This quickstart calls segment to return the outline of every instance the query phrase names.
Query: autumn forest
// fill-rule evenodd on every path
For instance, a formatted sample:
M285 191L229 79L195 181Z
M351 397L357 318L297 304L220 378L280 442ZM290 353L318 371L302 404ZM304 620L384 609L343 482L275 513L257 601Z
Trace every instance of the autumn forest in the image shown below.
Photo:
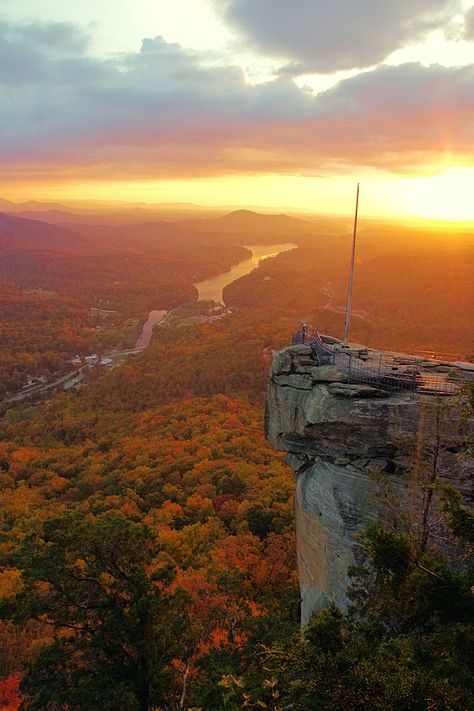
M304 320L337 337L342 335L351 231L350 221L332 218L318 220L240 211L222 215L136 221L123 214L29 213L0 213L0 708L10 711L106 709L110 711L280 709L426 709L462 711L472 702L472 678L466 665L472 633L466 572L434 553L430 566L450 580L449 596L411 565L408 532L366 532L364 565L354 573L354 599L362 619L356 620L332 608L314 619L304 638L300 634L293 509L294 473L263 436L264 398L272 353L290 343L292 331ZM453 360L472 360L474 234L457 235L368 221L361 225L354 297L353 338L369 346L449 356ZM268 259L224 289L222 305L198 299L197 283L226 271L251 256L247 245L291 243L295 248ZM468 546L469 516L455 497L444 503L462 544ZM144 349L134 347L149 311L167 312ZM411 618L396 607L399 595L414 599ZM452 671L448 684L442 665Z

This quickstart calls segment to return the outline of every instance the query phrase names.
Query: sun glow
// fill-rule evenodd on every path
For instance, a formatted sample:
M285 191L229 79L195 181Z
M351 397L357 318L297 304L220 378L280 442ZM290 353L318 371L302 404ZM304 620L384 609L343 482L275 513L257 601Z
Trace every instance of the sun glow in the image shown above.
M456 221L474 221L474 168L453 167L439 174L420 177L411 177L400 180L388 180L389 185L383 183L378 187L382 189L386 188L392 204L391 208L400 214L435 220ZM379 199L383 200L382 194Z
M154 204L166 202L192 202L209 206L260 208L273 211L296 211L332 214L351 214L353 210L353 196L356 182L361 181L361 214L367 217L405 217L436 221L448 221L453 223L474 222L474 168L450 167L439 173L422 176L398 176L368 169L355 173L353 168L339 176L307 176L274 174L252 175L240 175L187 179L135 181L98 181L64 182L60 184L43 184L39 190L37 186L18 186L15 191L0 183L1 196L18 201L33 198L47 200L119 200Z

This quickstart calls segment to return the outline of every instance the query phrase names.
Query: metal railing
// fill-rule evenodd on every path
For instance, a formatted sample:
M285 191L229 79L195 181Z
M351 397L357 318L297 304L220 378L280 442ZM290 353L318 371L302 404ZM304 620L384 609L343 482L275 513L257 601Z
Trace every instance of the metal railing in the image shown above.
M364 383L380 389L391 391L407 391L438 395L451 395L457 392L464 384L463 378L453 379L449 373L428 373L417 367L417 363L420 359L413 357L405 370L400 370L400 366L394 358L381 352L375 364L369 357L367 348L359 351L344 350L341 342L334 339L334 343L324 342L317 330L303 324L300 330L292 334L292 344L307 344L314 350L319 365L333 365L346 376L346 383Z

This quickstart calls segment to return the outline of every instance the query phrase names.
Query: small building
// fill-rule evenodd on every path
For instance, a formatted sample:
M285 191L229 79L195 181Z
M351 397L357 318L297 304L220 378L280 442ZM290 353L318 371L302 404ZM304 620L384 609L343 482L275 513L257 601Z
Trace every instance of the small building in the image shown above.
M113 365L113 359L109 357L104 357L100 360L100 364L105 366L110 367Z
M99 356L96 354L91 354L85 357L85 362L91 365L96 365L99 361Z

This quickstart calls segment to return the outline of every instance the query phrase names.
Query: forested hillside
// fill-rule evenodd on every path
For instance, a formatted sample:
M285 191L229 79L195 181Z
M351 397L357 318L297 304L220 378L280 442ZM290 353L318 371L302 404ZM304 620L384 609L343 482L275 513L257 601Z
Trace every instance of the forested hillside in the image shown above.
M24 386L29 378L58 375L67 370L67 361L77 354L83 355L113 347L132 347L138 337L139 327L151 309L168 309L198 298L193 282L226 270L250 254L243 247L230 244L220 245L213 239L196 241L196 236L186 231L161 223L139 227L117 228L94 226L79 233L59 226L0 214L0 330L2 337L0 348L0 398Z
M10 711L106 709L117 711L266 708L310 710L317 689L316 709L339 708L347 696L353 709L419 709L464 711L469 705L470 682L458 648L467 644L466 578L448 561L423 560L423 565L450 582L450 595L438 597L430 577L421 579L411 557L410 531L366 541L366 564L355 576L360 620L333 610L314 621L303 640L300 634L293 515L293 473L263 437L263 402L272 352L288 344L292 331L302 319L340 335L344 316L336 307L344 292L346 249L343 235L323 247L326 238L320 233L312 247L302 247L263 262L258 270L226 288L225 298L234 311L209 317L209 304L188 304L173 312L142 354L126 356L111 369L92 368L79 388L39 399L34 406L5 403L0 428L0 704ZM244 235L214 233L196 245L181 225L173 239L153 237L147 225L130 250L125 231L103 230L103 250L73 255L57 251L4 248L9 280L0 293L2 341L1 377L8 388L18 387L27 372L62 372L72 354L117 343L131 343L147 309L171 307L196 298L193 279L221 271L246 255ZM451 345L467 346L462 333L470 313L470 275L460 255L454 252L417 270L408 256L395 262L377 253L357 266L369 284L365 293L360 282L355 298L354 336L385 338L393 344L433 345L456 311ZM383 622L398 617L397 589L416 600L416 615L404 619L404 632ZM468 541L469 514L454 499L449 510L458 536ZM426 321L424 308L412 305L424 290L437 309L437 320ZM448 268L443 302L429 286L443 271ZM456 669L454 692L445 685L440 659ZM385 683L384 663L389 663L395 683ZM381 575L374 582L370 560L376 560ZM359 606L367 593L376 606ZM123 245L114 255L113 239ZM285 232L284 241L300 239Z
M468 484L474 465L474 0L0 0L0 711L474 711L474 512Z
M435 255L428 243L405 243L402 253L391 253L390 243L379 246L363 242L358 250L352 304L352 339L369 346L411 352L417 349L445 353L462 359L473 353L472 322L474 318L474 248L466 246L443 246ZM348 249L338 242L329 247L302 248L281 254L262 263L259 269L227 286L224 295L226 304L231 307L259 309L263 306L276 312L291 312L318 326L323 332L342 336L347 288Z
M84 516L91 522L114 521L117 515L140 529L141 535L152 536L158 551L154 567L173 571L167 589L187 592L178 615L189 615L186 643L174 651L168 671L172 675L165 695L169 702L183 694L183 677L191 703L208 708L221 708L221 695L217 683L224 672L242 673L257 643L278 639L298 622L298 604L292 517L292 476L279 456L262 437L262 399L268 361L262 354L264 344L280 345L268 326L260 331L244 320L167 333L130 364L112 372L79 393L64 395L41 408L9 412L1 427L2 511L1 537L2 591L8 598L19 589L15 560L20 566L26 542L40 537L43 523L52 517L69 516L68 538L73 538ZM49 628L34 621L34 614L19 636L11 623L2 623L2 675L12 680L23 674L39 649L51 641Z

